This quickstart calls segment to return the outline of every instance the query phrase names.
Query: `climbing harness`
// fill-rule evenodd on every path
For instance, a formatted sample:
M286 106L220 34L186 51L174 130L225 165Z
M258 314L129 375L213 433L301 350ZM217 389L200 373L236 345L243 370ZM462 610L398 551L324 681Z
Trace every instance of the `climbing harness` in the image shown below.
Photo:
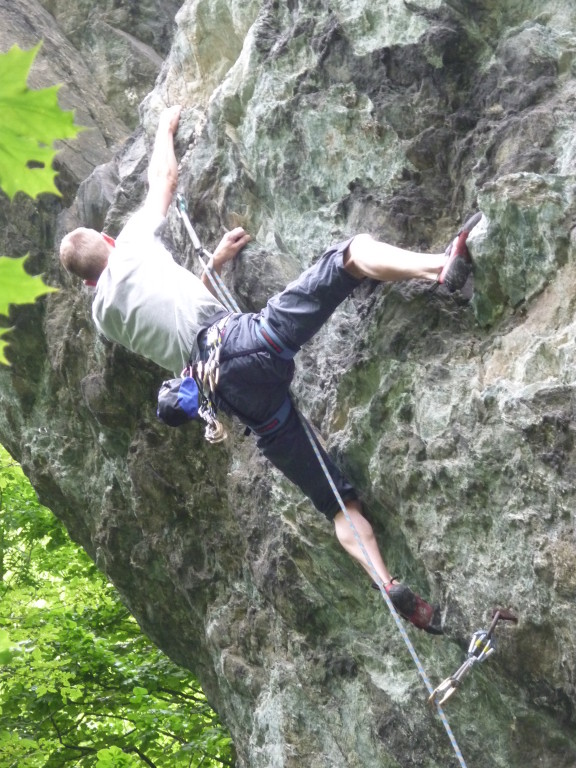
M310 427L300 411L296 409L306 434L321 468L329 484L341 510L352 532L375 583L379 585L380 592L394 620L408 650L431 697L433 697L434 690L396 609L385 589L354 523L324 461ZM434 700L437 712L445 729L461 768L467 768L464 758L446 717L439 702ZM186 205L181 195L178 195L178 208L196 250L203 264L200 253L205 252L193 229L186 212ZM262 338L272 350L279 340L273 337L270 333L271 329L266 326ZM213 375L214 387L217 383L218 368L216 364L216 371ZM217 364L220 356L217 352L214 358ZM211 273L208 266L204 266L210 278ZM230 302L222 302L230 310ZM223 294L229 293L226 288ZM240 311L234 308L230 311Z
M227 431L217 417L217 409L215 403L215 391L219 381L220 371L220 358L223 333L232 314L230 312L207 330L206 335L205 347L207 352L207 359L191 364L189 368L197 383L201 396L201 404L198 410L198 415L206 422L205 437L208 442L213 443L221 442L227 438Z
M177 211L184 224L198 258L220 301L231 312L239 312L241 311L237 303L217 272L213 268L213 255L206 251L203 247L190 221L187 210L187 206L185 198L179 192L176 197L177 207ZM202 254L208 257L208 262L205 261Z
M451 698L460 686L463 680L476 664L483 662L495 652L496 647L493 635L498 621L509 621L517 624L518 618L508 610L504 609L494 609L493 618L488 630L481 629L474 632L469 645L466 659L454 674L445 679L432 693L429 698L429 703L442 705Z

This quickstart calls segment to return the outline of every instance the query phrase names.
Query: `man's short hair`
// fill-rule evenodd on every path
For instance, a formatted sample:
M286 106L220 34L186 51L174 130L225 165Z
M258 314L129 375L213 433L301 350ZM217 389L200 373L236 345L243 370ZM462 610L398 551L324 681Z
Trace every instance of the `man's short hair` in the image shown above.
M66 270L84 280L97 281L106 265L108 260L109 248L106 242L96 230L80 227L67 234L60 243L60 261Z

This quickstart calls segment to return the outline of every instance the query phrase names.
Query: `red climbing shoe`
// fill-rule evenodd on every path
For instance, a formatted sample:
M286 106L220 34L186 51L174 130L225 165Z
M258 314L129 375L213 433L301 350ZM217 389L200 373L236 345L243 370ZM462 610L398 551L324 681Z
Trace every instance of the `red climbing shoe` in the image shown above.
M385 586L386 591L397 611L407 620L415 626L431 634L438 635L444 634L441 624L440 606L433 607L414 592L407 585L392 582Z
M446 250L447 261L438 277L438 283L446 286L449 291L453 292L462 288L466 282L471 272L472 264L466 242L471 231L480 221L482 214L478 212L466 221Z

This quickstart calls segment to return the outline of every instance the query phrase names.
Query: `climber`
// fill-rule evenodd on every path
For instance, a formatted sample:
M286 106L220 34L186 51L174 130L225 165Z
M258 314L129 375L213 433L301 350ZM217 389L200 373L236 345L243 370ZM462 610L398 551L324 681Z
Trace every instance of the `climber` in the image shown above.
M472 267L465 242L472 223L467 223L444 254L412 253L361 234L328 249L321 258L283 291L270 299L262 313L229 314L213 294L210 282L177 265L157 234L174 195L178 174L173 142L181 110L177 105L161 113L148 170L149 189L142 208L129 219L115 241L93 229L79 228L62 238L60 260L68 271L96 286L92 312L97 329L108 338L170 370L180 372L190 359L197 360L206 352L210 328L219 327L222 340L219 377L216 394L218 408L237 417L257 434L260 451L307 495L322 513L334 523L336 535L343 548L368 571L372 572L326 478L321 471L299 413L287 395L294 372L293 356L321 327L336 308L366 276L383 282L416 278L445 285L451 291L461 288ZM380 581L400 614L417 627L433 634L442 634L439 612L405 585L394 581L382 558L371 525L363 515L357 493L318 444L319 449ZM234 259L251 238L240 226L225 235L213 254L213 268L218 275L225 264Z

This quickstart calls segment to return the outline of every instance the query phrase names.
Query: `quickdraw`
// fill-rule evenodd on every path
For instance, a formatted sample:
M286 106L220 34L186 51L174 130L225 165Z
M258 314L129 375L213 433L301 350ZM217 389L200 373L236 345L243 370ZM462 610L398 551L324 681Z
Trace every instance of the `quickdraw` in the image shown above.
M205 438L209 443L214 444L224 441L229 436L223 425L218 419L210 406L203 403L200 407L198 412L200 417L206 422L205 433Z
M429 698L430 703L436 705L442 705L455 694L464 679L470 672L475 665L486 660L495 652L496 646L493 634L498 621L509 621L517 624L518 618L506 609L494 609L493 618L488 630L478 630L473 633L468 649L467 658L454 674L445 679L432 693Z
M217 410L214 400L215 391L219 381L220 371L220 357L223 332L231 316L230 313L208 329L206 337L206 348L209 354L205 361L201 360L194 363L187 369L195 378L201 397L201 403L198 409L198 415L206 422L205 439L212 444L221 442L227 438L228 434L225 428L217 416Z

